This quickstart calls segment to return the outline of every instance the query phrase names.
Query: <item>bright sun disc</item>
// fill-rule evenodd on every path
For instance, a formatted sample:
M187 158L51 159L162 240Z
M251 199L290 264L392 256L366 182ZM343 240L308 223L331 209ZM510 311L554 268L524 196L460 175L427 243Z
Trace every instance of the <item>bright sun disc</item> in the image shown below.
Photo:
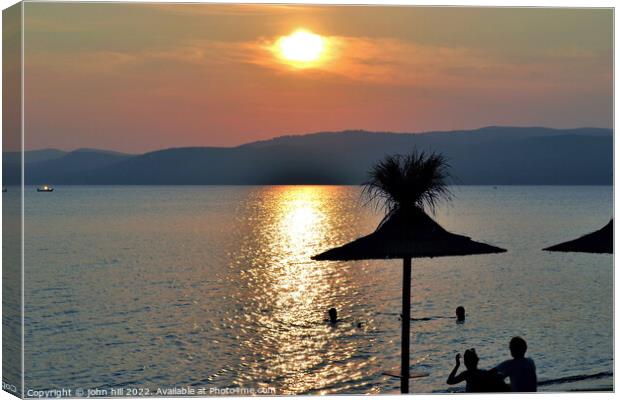
M278 42L279 51L281 55L285 60L300 63L310 63L318 60L324 49L324 39L320 36L311 32L303 30L299 30L287 36L282 37Z

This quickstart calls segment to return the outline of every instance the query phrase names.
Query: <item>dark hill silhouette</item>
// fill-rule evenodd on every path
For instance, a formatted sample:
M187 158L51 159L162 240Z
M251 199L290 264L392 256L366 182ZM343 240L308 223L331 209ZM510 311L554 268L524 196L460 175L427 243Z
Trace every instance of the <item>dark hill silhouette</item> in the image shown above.
M79 149L74 151L67 153L61 157L47 160L29 163L25 170L26 182L47 182L54 179L55 176L70 176L74 174L83 174L89 171L108 167L131 157L130 155L114 152L89 149Z
M28 151L25 154L26 165L25 169L26 183L40 182L36 184L57 179L62 182L70 175L85 173L90 170L102 168L131 157L130 155L110 151L91 149L80 149L70 152L66 152L59 150L48 149L44 150ZM19 152L5 152L3 156L3 184L18 184L20 177L20 162L21 157Z
M343 145L350 145L350 136L355 136L357 143L361 145L376 144L378 138L382 138L385 145L395 145L408 142L414 135L417 142L430 144L443 143L459 143L463 141L471 143L476 143L501 139L505 140L520 139L527 137L540 137L564 135L597 136L613 136L612 130L603 128L588 128L560 129L540 127L512 127L491 126L473 130L438 131L415 133L375 132L360 130L350 130L334 132L323 132L301 135L290 135L277 137L272 139L245 144L239 147L258 147L269 146L278 144L283 145L291 144L308 146Z
M25 159L26 163L33 162L45 161L59 158L67 154L67 152L61 150L53 149L43 149L39 150L27 151L25 154ZM3 163L17 163L21 162L21 152L16 152L11 151L7 152L3 152Z
M167 149L139 155L131 155L89 150L75 151L54 159L28 163L26 167L26 183L79 184L300 184L358 184L365 181L368 168L387 154L408 152L415 147L421 150L431 150L444 153L453 167L453 173L461 184L549 184L553 185L612 184L613 164L613 135L610 129L588 128L570 129L488 127L470 131L436 132L414 134L358 131L328 132L296 136L286 136L247 144L232 148L200 147ZM4 160L4 167L7 171L18 166ZM15 184L6 178L12 175L4 173L5 184Z

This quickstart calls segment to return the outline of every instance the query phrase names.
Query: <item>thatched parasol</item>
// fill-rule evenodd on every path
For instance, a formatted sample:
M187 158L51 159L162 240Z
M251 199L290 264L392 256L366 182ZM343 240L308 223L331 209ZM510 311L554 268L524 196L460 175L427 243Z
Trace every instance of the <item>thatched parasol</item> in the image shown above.
M429 257L456 256L505 252L505 250L486 244L473 241L468 237L448 232L423 211L415 208L408 211L399 211L391 216L372 233L342 246L334 248L313 257L314 260L339 260L343 261L373 259L416 258Z
M611 219L608 224L601 229L573 240L562 243L543 249L547 251L570 252L604 253L613 254L613 219Z
M386 259L403 258L402 333L401 364L401 393L409 393L410 304L411 300L411 258L455 256L506 252L504 249L473 241L467 237L448 232L427 215L424 209L425 205L432 208L440 197L450 198L444 180L448 174L443 170L447 165L442 156L433 154L427 157L423 153L419 154L414 153L410 156L393 156L378 164L370 174L372 179L366 185L366 192L371 200L386 201L388 213L375 232L340 247L334 248L313 257L314 260L339 260Z

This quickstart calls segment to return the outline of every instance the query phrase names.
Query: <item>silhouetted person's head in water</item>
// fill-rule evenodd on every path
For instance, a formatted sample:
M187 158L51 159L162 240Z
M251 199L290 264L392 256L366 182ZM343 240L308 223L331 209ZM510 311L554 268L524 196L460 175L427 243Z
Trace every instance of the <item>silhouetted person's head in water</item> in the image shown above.
M328 312L329 316L329 322L333 324L337 323L338 321L336 308L330 308Z
M473 349L469 349L464 352L464 363L467 369L470 370L477 370L479 359L475 351L475 349L471 348Z
M510 342L509 347L512 357L516 359L524 358L525 354L527 350L527 344L525 340L520 337L513 337Z
M457 322L464 322L465 320L465 310L463 306L458 306L456 309L456 316Z

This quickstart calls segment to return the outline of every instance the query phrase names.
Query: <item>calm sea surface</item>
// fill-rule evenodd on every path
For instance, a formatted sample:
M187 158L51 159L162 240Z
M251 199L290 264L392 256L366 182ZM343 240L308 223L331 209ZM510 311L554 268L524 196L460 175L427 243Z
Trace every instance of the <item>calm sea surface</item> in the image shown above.
M382 374L399 366L402 261L314 262L309 257L374 230L382 216L362 206L358 187L283 186L267 187L60 187L52 193L38 193L30 186L25 196L26 389L133 387L151 390L176 387L274 387L278 393L382 393L398 391L399 381ZM453 316L456 305L467 309L467 323L458 326L453 319L441 318L412 322L412 372L428 373L429 377L412 380L414 392L447 391L445 383L456 353L475 346L481 359L479 367L488 368L509 357L508 342L516 334L527 340L541 380L613 371L613 260L611 255L542 252L541 248L580 236L605 225L613 214L612 187L500 187L455 187L455 201L438 209L437 220L448 230L508 249L505 254L413 260L412 317ZM336 306L343 321L334 328L324 322L328 308ZM582 387L611 387L611 378L583 380ZM566 390L566 384L542 386L540 390Z

